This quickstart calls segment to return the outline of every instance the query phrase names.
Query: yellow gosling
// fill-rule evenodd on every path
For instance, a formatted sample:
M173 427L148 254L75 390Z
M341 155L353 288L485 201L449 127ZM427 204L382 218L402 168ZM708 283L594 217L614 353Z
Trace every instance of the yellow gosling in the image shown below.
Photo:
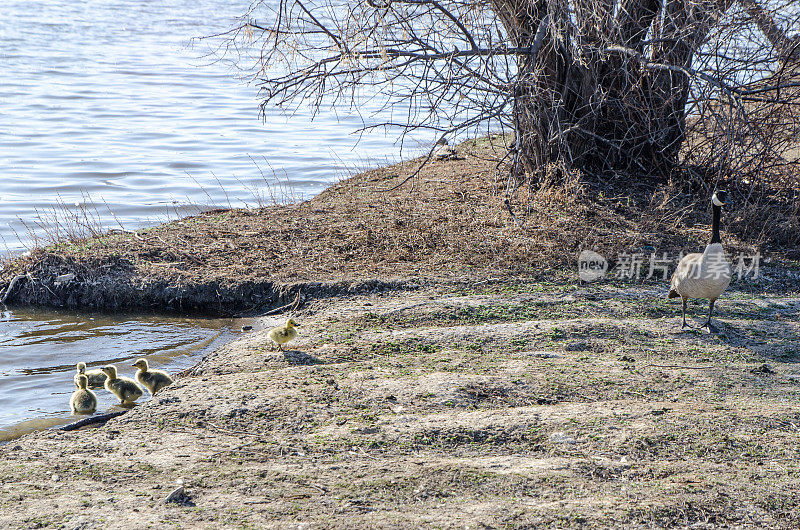
M116 367L112 365L107 365L101 369L108 377L105 383L105 388L120 399L120 404L132 403L143 395L143 390L134 380L123 377L118 377Z
M86 375L88 382L88 388L103 388L107 377L101 370L86 370L86 365L83 361L76 364L77 373L74 377L75 386L78 387L78 380L80 375L82 374Z
M153 370L149 369L148 361L143 358L139 358L132 366L138 368L136 375L136 380L143 386L153 395L161 389L173 383L172 377L167 373L161 370Z
M88 377L82 373L77 376L77 390L73 392L70 401L71 410L73 414L90 414L96 411L97 405L97 399L95 394L87 388L88 384Z
M297 332L294 326L299 326L293 319L289 318L283 326L279 326L274 328L269 331L268 336L271 340L277 344L279 350L283 351L282 345L297 337Z

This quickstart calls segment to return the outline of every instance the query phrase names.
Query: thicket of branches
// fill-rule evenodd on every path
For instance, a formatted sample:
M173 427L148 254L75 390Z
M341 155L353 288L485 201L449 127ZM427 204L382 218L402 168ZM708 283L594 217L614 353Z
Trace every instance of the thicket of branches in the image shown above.
M360 106L366 98L381 102L388 120L366 126L395 128L400 135L423 128L450 139L465 131L475 135L491 130L511 133L507 163L512 185L536 182L545 166L553 164L595 175L626 171L632 175L668 177L678 165L715 178L737 178L741 185L769 185L797 178L800 149L800 39L789 30L800 27L799 0L369 0L358 2L331 0L257 0L227 44L239 52L239 65L250 70L263 92L263 105Z

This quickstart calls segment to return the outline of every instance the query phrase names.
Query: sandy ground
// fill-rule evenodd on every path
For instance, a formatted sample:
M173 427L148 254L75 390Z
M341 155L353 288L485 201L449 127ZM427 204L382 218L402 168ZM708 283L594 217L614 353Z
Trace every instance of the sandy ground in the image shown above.
M679 331L679 304L665 299L666 286L589 285L484 281L365 293L313 301L296 314L302 334L285 353L272 350L265 331L286 316L261 317L254 331L212 353L176 383L103 427L73 432L40 431L0 447L0 528L307 528L440 527L449 528L586 527L797 528L800 524L800 444L799 300L796 293L766 295L733 290L719 304L720 335ZM181 483L185 490L173 503L164 500ZM697 303L695 323L700 324L704 307Z

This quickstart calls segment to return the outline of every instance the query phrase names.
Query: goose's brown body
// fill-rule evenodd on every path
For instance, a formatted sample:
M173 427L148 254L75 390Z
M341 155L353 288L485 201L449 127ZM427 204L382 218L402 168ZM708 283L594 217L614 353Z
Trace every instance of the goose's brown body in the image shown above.
M433 152L433 157L438 160L450 160L456 158L457 154L456 149L446 143L440 143Z
M703 253L692 253L683 257L672 277L671 281L670 298L680 297L688 299L701 299L716 300L728 286L731 280L731 268L721 243L709 244Z

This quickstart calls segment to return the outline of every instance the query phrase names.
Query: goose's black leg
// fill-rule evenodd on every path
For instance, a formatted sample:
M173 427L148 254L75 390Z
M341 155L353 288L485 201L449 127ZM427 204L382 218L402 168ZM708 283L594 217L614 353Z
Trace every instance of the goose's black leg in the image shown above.
M681 329L684 330L687 328L691 328L692 327L687 324L685 315L686 315L687 302L687 298L682 298L682 324Z
M711 323L711 317L713 313L714 303L715 305L715 300L710 300L709 305L709 312L707 321L701 326L708 329L710 333L718 333L718 328Z

